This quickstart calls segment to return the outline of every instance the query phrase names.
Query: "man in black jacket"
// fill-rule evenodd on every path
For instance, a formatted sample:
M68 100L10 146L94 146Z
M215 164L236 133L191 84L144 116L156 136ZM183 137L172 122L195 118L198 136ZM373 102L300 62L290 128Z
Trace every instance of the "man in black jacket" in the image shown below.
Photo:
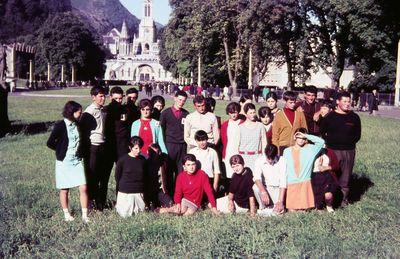
M356 143L361 139L361 124L359 116L351 110L351 100L349 92L340 92L337 97L337 108L335 111L331 112L321 121L320 130L322 136L325 140L328 148L332 149L337 157L341 172L339 180L339 185L341 188L343 195L342 207L348 205L349 183L354 166Z

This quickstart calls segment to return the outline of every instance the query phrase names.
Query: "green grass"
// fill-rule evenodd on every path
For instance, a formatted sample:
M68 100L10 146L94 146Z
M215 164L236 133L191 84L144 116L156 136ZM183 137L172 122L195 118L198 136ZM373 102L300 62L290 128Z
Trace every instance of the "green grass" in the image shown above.
M374 184L357 202L344 209L338 210L333 214L315 212L292 214L286 214L282 217L253 219L243 215L214 217L208 212L202 212L192 217L187 218L145 213L126 219L119 218L113 210L91 214L92 223L85 225L80 222L80 210L76 190L72 191L72 208L76 215L76 221L68 224L62 221L62 212L59 206L58 192L55 188L54 169L54 153L44 146L50 132L34 135L20 135L8 136L0 140L0 257L16 256L21 257L176 257L330 257L398 257L400 253L400 197L398 189L400 182L400 161L398 157L400 150L397 140L400 121L389 119L361 116L363 128L362 139L357 147L357 156L354 170L355 174L369 178ZM67 99L53 99L25 97L10 97L10 118L22 122L40 122L60 119L60 109ZM114 199L115 182L112 180L109 186L109 198ZM217 113L223 115L224 105L218 104ZM77 99L83 105L87 105L91 100Z

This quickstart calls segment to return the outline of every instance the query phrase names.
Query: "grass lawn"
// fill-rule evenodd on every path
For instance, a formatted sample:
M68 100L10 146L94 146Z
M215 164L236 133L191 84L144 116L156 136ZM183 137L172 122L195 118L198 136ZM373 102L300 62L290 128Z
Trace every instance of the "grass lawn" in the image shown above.
M357 177L354 185L357 190L364 190L360 200L344 209L337 210L332 214L313 211L306 213L286 214L280 217L252 219L244 215L214 217L207 211L188 218L143 213L128 219L119 218L113 210L91 214L91 223L87 225L80 222L80 210L76 190L72 191L72 208L76 215L76 220L71 223L64 223L58 199L58 192L55 188L54 169L55 154L45 146L49 132L32 135L21 134L8 136L0 140L0 257L16 256L21 257L169 257L264 257L269 256L278 257L398 257L400 253L400 197L399 193L400 179L400 148L396 140L400 126L400 121L389 119L361 116L363 129L362 138L357 147L356 164L354 170ZM67 98L9 97L9 119L22 124L54 121L61 118L61 109ZM115 199L115 184L112 175L109 187L109 199ZM225 103L219 103L216 112L224 117L224 110ZM90 103L89 99L75 99L85 106ZM81 90L70 90L66 92L82 94ZM367 183L374 186L366 188Z

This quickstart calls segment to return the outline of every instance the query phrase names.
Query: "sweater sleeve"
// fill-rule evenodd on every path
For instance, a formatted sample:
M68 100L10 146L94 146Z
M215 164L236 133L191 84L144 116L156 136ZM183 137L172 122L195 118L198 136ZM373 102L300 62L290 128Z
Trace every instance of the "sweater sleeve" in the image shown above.
M161 150L164 154L168 154L168 152L165 144L163 135L163 131L159 123L157 121L155 130L157 133L157 142L159 145L161 149Z
M315 145L310 145L313 151L313 155L316 156L321 150L324 146L325 142L322 138L309 134L306 135L306 136L308 140L312 141L314 144Z
M180 204L183 196L182 183L183 178L182 178L181 174L184 172L181 172L178 176L176 182L174 197L174 201L176 204Z
M217 117L215 117L215 120L212 127L214 142L215 145L217 145L220 139L220 133Z
M56 150L58 140L59 136L59 123L56 123L50 135L48 140L47 141L47 147L48 147L53 150Z
M124 157L123 157L117 161L115 172L116 189L116 192L118 192L119 188L119 182L121 178L123 169L123 161Z
M278 147L279 147L279 134L280 128L279 117L279 113L278 113L273 121L272 126L272 144L273 144Z
M207 196L208 200L213 208L216 208L216 201L214 196L213 191L210 185L209 181L208 176L204 173L202 177L202 182L204 189L205 192Z

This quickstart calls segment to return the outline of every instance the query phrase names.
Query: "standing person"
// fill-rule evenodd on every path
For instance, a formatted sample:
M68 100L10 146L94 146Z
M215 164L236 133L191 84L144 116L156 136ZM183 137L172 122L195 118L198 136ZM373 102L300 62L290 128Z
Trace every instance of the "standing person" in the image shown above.
M304 113L298 110L295 110L297 96L294 92L290 91L286 91L283 95L283 99L285 102L285 106L283 110L277 113L273 122L272 127L272 143L279 148L279 154L282 155L285 148L294 144L293 136L295 131L299 128L307 128L307 125Z
M227 105L226 109L226 113L230 118L221 125L221 132L222 154L222 159L225 165L225 169L227 181L226 187L229 189L229 182L233 174L233 171L229 161L230 161L231 156L238 154L238 150L237 143L240 140L235 140L239 135L239 124L243 122L243 121L239 119L240 106L237 102L232 102Z
M272 141L272 124L274 117L274 116L269 108L265 106L259 108L258 113L259 118L260 122L264 125L267 136L267 143L271 143Z
M244 111L246 115L246 119L243 123L239 125L239 132L240 132L237 145L238 147L237 149L244 160L246 164L253 172L256 159L262 155L262 150L264 150L267 144L267 138L265 129L262 123L258 122L256 119L256 110L255 105L251 103L244 104Z
M185 216L191 215L200 209L204 194L206 194L211 207L212 214L218 215L219 213L216 207L216 201L206 173L200 169L197 168L195 155L187 154L183 157L183 166L184 170L177 176L174 198L175 205L170 208L164 208L160 209L160 213L173 213Z
M130 152L119 159L116 166L115 177L117 196L117 201L115 207L118 214L122 217L128 217L135 213L144 211L145 205L143 198L144 187L145 159L140 155L143 144L143 140L137 136L130 138L129 145Z
M379 102L378 96L377 89L373 89L371 94L368 98L368 102L369 114L373 114L375 117L377 114Z
M221 89L219 85L216 85L215 92L217 99L220 99L221 91Z
M200 130L195 133L195 140L198 146L192 149L187 153L195 155L197 160L199 164L199 168L207 174L209 178L210 183L212 186L215 194L217 194L221 172L220 171L219 160L217 152L213 149L208 146L208 136L206 132L202 130Z
M163 153L167 154L167 150L164 141L163 133L159 122L151 118L151 109L152 107L150 99L143 99L139 102L139 106L141 114L141 118L133 123L131 129L131 136L140 136L144 143L142 149L142 153L146 158L148 155L148 149L151 143L158 143Z
M267 96L270 92L270 91L269 87L265 86L264 86L262 90L262 96L265 101L267 101Z
M230 85L228 88L228 98L230 102L232 100L232 96L234 93L234 91L232 90L234 90L232 86Z
M69 211L69 189L79 186L80 202L82 210L82 219L85 223L89 222L88 215L88 198L86 181L82 159L81 147L79 131L77 123L82 113L82 109L81 105L73 101L70 101L65 104L63 111L63 120L56 123L47 142L47 146L51 149L56 151L56 167L55 171L56 177L56 188L60 190L59 196L62 209L63 209L65 221L72 221L74 220Z
M182 165L182 157L186 154L187 150L187 145L184 139L184 127L186 116L190 113L183 108L187 99L187 94L183 91L177 91L174 98L174 104L170 107L166 109L161 113L160 120L160 125L164 132L165 142L168 153L167 170L167 189L170 195L172 195L174 189L174 185L177 174L183 170Z
M286 206L289 211L303 210L315 207L315 203L311 180L314 163L316 157L323 147L325 143L323 139L306 133L308 131L304 128L299 128L294 133L295 144L284 151L283 156L287 164L287 193ZM314 144L307 143L309 141L313 142Z
M223 89L222 101L223 100L226 98L228 98L229 89L227 85L225 85Z
M140 112L136 104L138 97L139 94L137 89L135 88L130 88L126 90L126 103L127 117L126 122L128 126L128 130L130 133L132 123L140 118Z
M88 148L86 154L85 163L88 185L89 200L94 201L94 204L99 211L103 211L106 202L108 187L108 183L111 171L110 163L110 159L108 156L105 144L105 123L106 113L103 108L105 101L105 91L103 87L99 86L95 86L91 88L90 93L93 101L91 105L88 106L82 116L81 123L84 136L84 147Z
M365 111L366 103L367 105L367 96L364 89L361 89L360 97L359 108L358 110L361 111Z
M235 155L230 158L230 164L235 174L232 176L232 180L229 189L229 193L227 196L217 199L217 208L220 212L227 213L245 213L250 212L250 216L255 216L256 212L256 205L255 200L254 193L252 188L254 184L253 179L253 175L250 169L245 166L243 158L239 155Z
M218 125L218 121L215 115L211 112L207 112L206 107L206 101L204 97L199 95L193 99L193 103L195 107L196 111L189 114L186 118L184 128L184 139L188 146L188 150L192 149L192 148L196 147L196 143L194 137L195 133L199 130L204 130L208 135L208 141L211 145L212 148L218 143L220 136Z
M284 158L278 155L278 148L272 144L268 144L264 151L264 155L258 158L255 163L254 177L253 179L255 183L254 189L254 193L259 205L259 209L263 210L267 208L274 213L283 213L285 208L285 203L287 184L286 163ZM268 210L263 212L267 212Z
M335 111L329 113L326 117L322 119L320 126L321 134L325 140L328 148L332 149L338 160L340 167L341 174L339 180L339 185L343 194L342 206L348 206L349 183L353 170L356 152L356 143L361 139L361 122L359 116L351 110L351 101L350 94L346 92L340 92L336 101L337 107Z
M318 136L320 135L319 130L318 123L317 125L316 118L319 118L321 105L320 103L316 101L317 93L317 88L314 86L306 86L304 92L304 101L301 102L300 107L301 107L305 117L309 134L312 134Z
M272 114L273 114L275 118L275 116L280 109L277 106L278 98L276 93L274 92L268 92L270 93L266 94L266 106L270 109Z
M162 96L158 95L151 97L152 108L153 106L152 110L151 117L159 122L161 113L165 106L165 100Z
M111 89L110 93L111 103L103 108L107 114L105 122L105 131L106 145L108 154L112 157L112 162L117 162L118 158L128 153L129 149L128 146L128 142L130 137L128 129L129 127L126 121L127 117L126 107L122 105L123 99L123 91L120 87L116 86Z

